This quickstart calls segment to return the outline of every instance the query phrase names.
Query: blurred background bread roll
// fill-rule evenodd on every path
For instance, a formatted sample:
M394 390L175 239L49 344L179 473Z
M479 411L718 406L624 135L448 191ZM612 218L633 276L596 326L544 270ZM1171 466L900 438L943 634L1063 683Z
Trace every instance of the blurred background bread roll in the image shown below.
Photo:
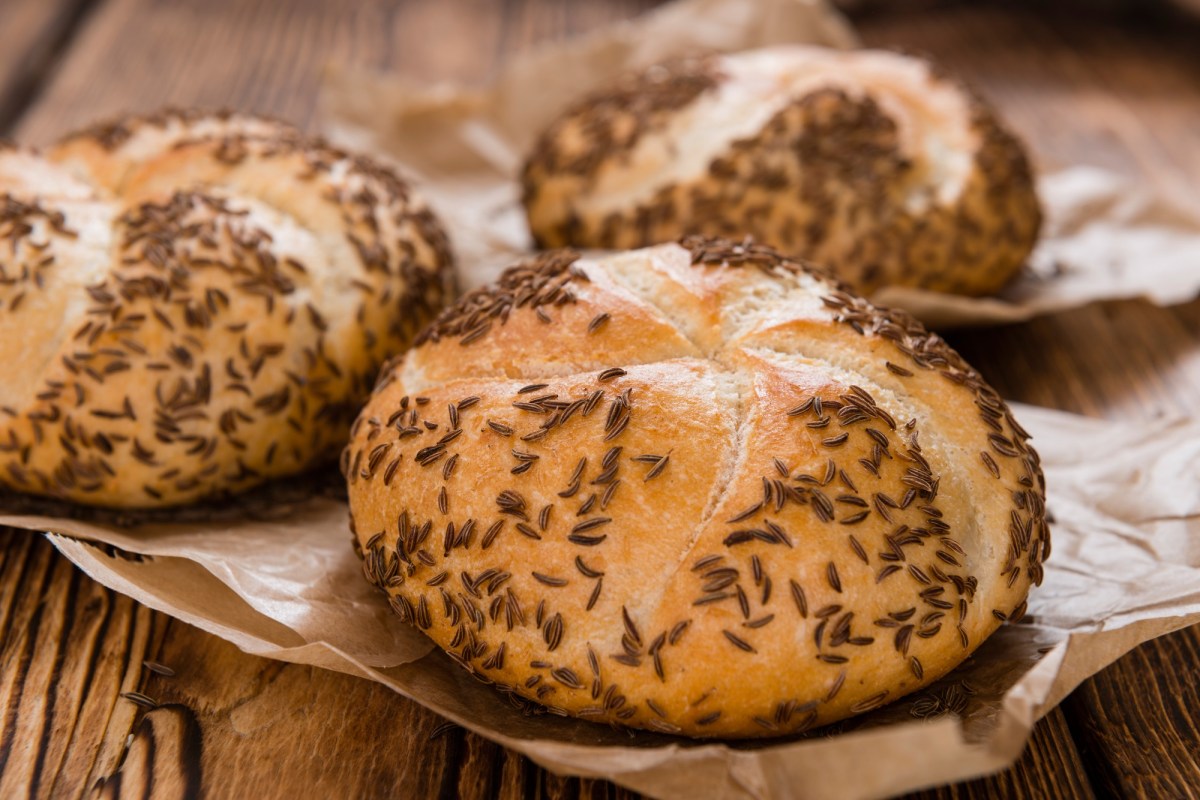
M533 236L541 247L629 248L667 241L692 233L740 238L746 235L829 269L864 293L893 284L968 295L994 294L1019 272L1036 239L1041 219L1030 166L1022 145L979 97L923 59L882 51L841 51L799 46L784 46L756 51L699 57L656 66L585 98L552 123L533 146L523 170L523 198Z

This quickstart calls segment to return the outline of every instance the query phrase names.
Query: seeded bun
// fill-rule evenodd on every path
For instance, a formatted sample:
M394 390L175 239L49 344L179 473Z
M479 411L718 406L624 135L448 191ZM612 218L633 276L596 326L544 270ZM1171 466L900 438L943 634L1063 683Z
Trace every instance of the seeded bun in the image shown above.
M691 737L754 737L795 733L888 703L941 677L970 654L1003 622L1020 618L1049 546L1039 461L1003 402L953 350L903 313L876 308L808 268L759 246L690 239L593 261L559 250L514 268L443 312L412 349L385 371L343 454L355 538L367 578L386 592L392 607L472 672L514 698L532 700L558 713Z
M671 240L688 233L755 238L825 266L863 293L894 284L969 295L993 294L1018 273L1036 240L1041 218L1029 165L1020 143L981 100L923 60L881 51L844 52L811 47L788 46L731 55L698 58L654 67L587 98L563 114L540 137L523 169L523 198L533 236L541 247L631 248Z
M337 452L385 357L404 347L449 297L452 272L446 237L429 211L393 172L367 159L340 152L281 123L240 115L166 112L105 125L69 137L44 156L20 149L0 151L0 345L7 367L0 389L0 486L81 503L120 508L171 506L247 488L273 477L289 475Z

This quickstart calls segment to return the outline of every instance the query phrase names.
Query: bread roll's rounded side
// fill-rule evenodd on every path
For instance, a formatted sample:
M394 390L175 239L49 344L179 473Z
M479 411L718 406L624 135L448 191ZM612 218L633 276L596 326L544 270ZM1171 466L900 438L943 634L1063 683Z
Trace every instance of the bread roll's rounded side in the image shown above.
M203 140L217 140L233 137L275 138L301 135L297 129L285 122L233 111L215 111L181 108L166 108L152 113L120 116L98 122L68 134L58 141L53 148L53 159L81 179L92 184L102 193L121 195L131 172L147 162L153 161L183 142Z
M920 59L877 51L840 52L808 47L781 47L662 66L583 100L553 123L533 147L523 173L523 197L534 238L542 246L630 248L671 240L690 232L738 239L746 235L825 266L864 293L892 284L974 295L995 293L1018 273L1036 240L1041 218L1031 171L1021 144L982 100Z
M36 455L73 446L68 435L66 446L58 440L66 413L48 398L60 396L65 385L53 385L43 380L63 347L70 346L81 322L87 318L88 288L104 279L111 265L113 245L112 223L118 207L97 195L94 188L30 150L11 148L0 151L0 241L6 255L0 261L0 356L5 364L4 379L0 381L0 486L33 488ZM49 473L44 477L47 484L54 480Z
M400 618L417 626L473 673L508 693L565 714L689 736L751 737L794 733L878 707L938 679L974 651L1002 622L1019 619L1049 547L1038 459L1001 400L946 344L903 314L876 309L817 274L764 248L693 239L594 261L559 252L531 261L445 311L416 346L385 371L343 454L355 537L367 578L382 587Z
M73 176L77 186L90 187L91 218L76 210L64 215L60 229L37 225L20 240L21 252L40 253L43 233L50 238L45 280L63 281L60 291L44 293L63 306L57 316L43 309L28 317L22 337L39 355L24 364L0 419L0 481L15 490L124 509L175 505L246 489L274 477L292 474L335 454L387 355L405 347L452 293L451 260L444 233L430 212L399 178L375 163L336 150L278 124L259 120L169 116L163 120L131 122L120 140L75 135L51 152L45 169ZM32 203L50 203L36 181L21 187Z

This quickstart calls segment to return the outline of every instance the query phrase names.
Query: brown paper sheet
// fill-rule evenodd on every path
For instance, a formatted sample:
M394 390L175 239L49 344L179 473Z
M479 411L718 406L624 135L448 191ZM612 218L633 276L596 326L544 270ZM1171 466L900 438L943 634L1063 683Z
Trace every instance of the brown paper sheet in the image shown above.
M850 48L857 42L847 24L820 0L681 0L638 19L527 53L509 63L488 86L471 89L453 85L417 86L395 76L329 70L321 99L325 133L343 144L390 157L421 182L422 190L447 224L459 259L464 289L484 284L532 247L514 178L536 135L572 100L616 75L673 56L700 51L733 51L795 41ZM1200 210L1182 208L1095 167L1070 167L1039 176L1039 189L1046 216L1043 236L1024 273L996 298L975 299L909 289L883 291L875 299L882 304L905 308L932 326L942 328L1015 322L1101 300L1141 297L1161 305L1184 302L1200 294Z
M1139 643L1200 621L1200 422L1178 419L1119 424L1020 405L1014 409L1044 460L1053 526L1053 550L1042 585L1030 596L1030 622L1001 628L971 659L932 688L865 716L797 739L741 744L694 742L643 733L631 735L590 723L551 716L524 717L496 692L471 678L417 632L395 620L383 598L363 580L359 562L351 549L345 502L333 497L313 497L281 505L274 512L176 523L119 524L9 512L0 501L0 524L47 532L58 549L95 579L144 603L227 639L249 653L341 671L378 681L460 723L561 773L604 777L660 798L883 797L924 786L961 780L1003 768L1018 757L1034 724L1077 685Z

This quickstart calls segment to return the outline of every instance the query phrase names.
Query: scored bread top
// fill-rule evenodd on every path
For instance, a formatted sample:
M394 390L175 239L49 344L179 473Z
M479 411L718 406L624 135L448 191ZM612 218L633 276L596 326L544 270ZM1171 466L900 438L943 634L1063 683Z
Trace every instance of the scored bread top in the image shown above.
M505 273L496 285L470 293L438 317L410 351L385 371L343 454L354 531L367 577L387 592L393 608L478 676L560 713L692 736L746 737L794 733L882 705L937 679L971 653L1002 621L1019 618L1049 548L1039 461L1003 402L942 340L903 314L873 307L810 269L756 245L695 239L589 261L565 250L545 254Z
M0 347L16 365L0 386L0 483L13 489L91 504L125 508L175 505L252 486L272 477L294 473L337 451L383 360L406 345L448 298L453 285L447 239L432 214L397 175L369 159L342 152L285 124L246 115L169 111L103 125L68 137L44 156L16 148L0 153L0 189L5 205L0 231L13 255L0 261Z
M981 100L923 60L885 51L837 51L814 47L782 46L755 51L688 59L653 67L581 100L550 125L532 149L523 171L523 195L534 239L544 248L564 245L618 249L652 244L690 233L739 237L747 235L826 266L862 292L896 284L970 294L994 293L1017 273L1035 241L1041 219L1031 173L1022 147Z

